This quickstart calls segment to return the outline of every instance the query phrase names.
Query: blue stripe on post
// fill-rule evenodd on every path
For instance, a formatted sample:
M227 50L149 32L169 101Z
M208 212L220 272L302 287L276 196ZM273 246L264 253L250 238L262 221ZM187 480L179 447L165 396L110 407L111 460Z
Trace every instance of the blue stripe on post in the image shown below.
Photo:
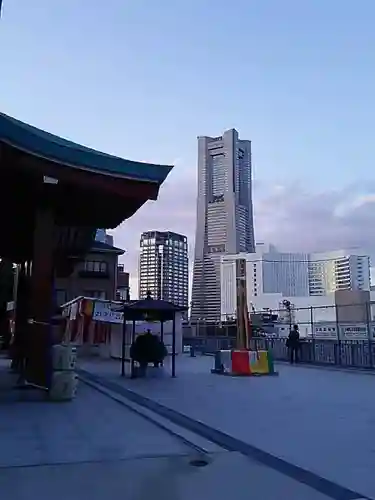
M223 371L222 370L221 353L220 351L216 351L215 356L215 370L219 372Z

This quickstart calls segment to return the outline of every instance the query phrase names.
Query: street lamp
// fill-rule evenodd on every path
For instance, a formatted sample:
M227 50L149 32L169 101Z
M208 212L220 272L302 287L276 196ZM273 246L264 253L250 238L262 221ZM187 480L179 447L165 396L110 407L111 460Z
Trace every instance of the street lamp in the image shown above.
M292 309L290 301L284 299L282 303L288 313L289 327L289 333L291 332L292 328Z

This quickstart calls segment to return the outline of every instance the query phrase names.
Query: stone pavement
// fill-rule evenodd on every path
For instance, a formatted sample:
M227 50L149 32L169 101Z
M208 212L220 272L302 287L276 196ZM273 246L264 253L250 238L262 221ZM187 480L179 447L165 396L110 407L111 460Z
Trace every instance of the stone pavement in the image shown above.
M138 457L168 455L178 455L188 452L183 444L145 420L81 383L77 397L73 402L55 403L39 402L13 403L0 405L0 467L14 467L89 461L120 460Z
M211 464L204 468L191 468L186 457L180 456L176 457L146 458L139 460L131 460L111 462L56 465L33 468L9 469L5 472L0 470L0 491L7 500L34 500L40 498L59 500L82 500L86 498L93 500L122 499L131 500L199 500L213 499L218 500L230 498L234 500L272 500L284 498L291 500L328 500L328 498L298 483L293 483L287 478L247 460L239 454L225 453L214 457Z
M201 356L194 358L183 356L177 361L177 379L171 379L168 375L134 380L119 378L120 363L115 361L87 362L84 368L143 396L232 436L347 488L375 498L375 436L375 400L372 396L375 377L371 375L326 370L321 368L308 368L283 365L277 367L280 377L235 378L212 375L209 371L213 362L213 358Z
M37 498L52 498L56 500L69 500L121 498L132 500L189 500L226 499L230 497L236 500L274 500L279 497L291 500L326 500L330 498L287 476L236 453L213 447L206 456L208 463L205 467L193 467L190 460L197 457L196 452L178 433L171 434L172 429L163 428L151 419L136 413L134 406L107 390L93 387L81 382L75 401L63 403L37 402L8 402L0 404L0 497L9 500L33 500ZM355 499L354 495L341 497L345 500Z

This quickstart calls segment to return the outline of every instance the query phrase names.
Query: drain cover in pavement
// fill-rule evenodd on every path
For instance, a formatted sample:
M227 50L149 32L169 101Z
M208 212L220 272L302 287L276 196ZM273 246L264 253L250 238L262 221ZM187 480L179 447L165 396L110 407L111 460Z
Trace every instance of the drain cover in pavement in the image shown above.
M204 467L208 465L209 463L207 459L194 459L190 461L189 464L194 467Z

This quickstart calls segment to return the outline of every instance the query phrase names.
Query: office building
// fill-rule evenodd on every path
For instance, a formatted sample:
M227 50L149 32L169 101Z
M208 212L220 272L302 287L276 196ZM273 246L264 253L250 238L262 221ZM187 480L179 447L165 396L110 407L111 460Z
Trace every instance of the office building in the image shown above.
M320 336L325 335L329 336L333 325L339 324L348 331L354 327L358 333L366 327L369 321L375 322L375 315L368 303L375 301L374 292L368 291L341 290L322 296L286 297L281 294L263 294L247 298L248 310L250 314L258 313L277 315L277 323L283 327L283 336L288 335L290 324L299 324L300 334L304 336L311 334L315 327L315 332L320 331ZM225 322L237 318L237 298L232 295L228 295L226 300L222 302L221 321ZM290 309L285 306L285 301L289 301ZM371 335L375 332L375 324ZM331 329L326 329L327 325Z
M106 230L101 228L96 230L95 241L100 241L98 242L105 243L106 241Z
M114 239L112 235L107 234L106 229L97 229L95 237L95 241L98 241L102 243L105 243L112 246L114 245Z
M250 305L256 297L268 294L277 294L287 297L301 297L309 295L308 255L301 253L290 253L280 252L272 245L256 244L256 252L224 255L221 260L221 312L225 315L228 310L233 314L233 308L237 298L237 261L241 260L245 261L245 273L247 297Z
M204 319L210 321L220 319L220 272L221 258L223 254L234 254L240 252L254 252L251 158L251 142L239 139L238 133L234 128L217 137L198 137L198 185L195 251L192 291L192 299L191 320L197 320Z
M146 298L148 290L153 298L165 300L184 307L188 307L188 284L189 280L188 269L188 248L187 237L173 232L150 231L142 233L140 241L139 282L139 298Z
M370 260L368 256L362 255L354 255L347 251L341 250L331 252L308 254L278 252L274 246L257 245L255 253L249 254L241 253L234 255L223 255L221 261L221 319L236 316L237 306L237 282L239 278L237 262L245 262L244 278L246 282L246 292L249 310L253 307L257 308L262 304L262 308L275 308L277 303L281 303L284 299L312 305L315 299L321 299L321 304L334 294L341 297L349 296L351 301L356 293L364 293L370 290ZM355 309L353 304L351 315ZM345 292L352 292L348 296Z
M309 261L309 294L315 296L325 295L340 290L370 290L370 257L365 255L354 254L347 250L338 250L336 251L310 254Z
M298 253L280 252L272 245L256 244L256 252L250 253L229 254L222 257L221 270L221 281L223 285L228 279L228 273L234 273L235 265L235 261L239 259L246 259L246 264L247 289L250 296L256 296L260 294L275 293L280 293L285 296L309 296L308 254Z

